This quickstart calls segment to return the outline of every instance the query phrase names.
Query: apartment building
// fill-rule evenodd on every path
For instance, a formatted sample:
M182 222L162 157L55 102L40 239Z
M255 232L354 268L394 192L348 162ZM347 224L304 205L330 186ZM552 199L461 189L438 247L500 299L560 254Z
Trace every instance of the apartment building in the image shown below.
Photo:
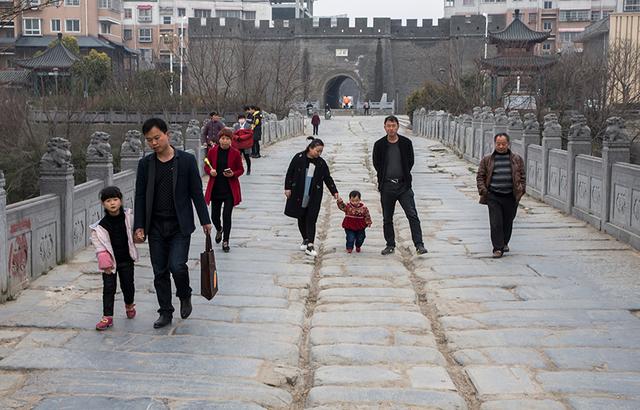
M602 19L615 12L625 12L640 11L640 0L445 0L445 17L460 15L487 14L489 22L489 30L492 30L491 23L494 16L506 16L507 24L512 21L516 9L521 10L521 19L532 29L539 31L549 31L552 35L542 45L538 46L536 52L540 54L552 54L564 50L576 48L575 39L591 23Z
M180 38L183 34L183 44L187 45L188 22L190 18L207 18L211 17L226 18L239 18L247 20L271 20L271 5L269 0L220 1L202 0L123 0L123 40L126 46L140 51L142 60L147 63L162 63L167 64L173 56L175 63L180 54Z
M42 0L29 0L33 7L22 11L13 20L11 25L6 27L0 34L4 37L0 42L4 47L6 58L0 64L4 68L12 65L11 60L31 57L36 51L45 49L59 34L75 36L82 54L88 53L92 49L107 53L111 57L114 69L118 74L135 69L136 52L125 47L122 41L122 0L60 0L47 7L39 7ZM9 37L9 26L14 36Z
M298 18L309 18L313 17L313 6L314 0L271 0L272 8L272 20L288 20Z

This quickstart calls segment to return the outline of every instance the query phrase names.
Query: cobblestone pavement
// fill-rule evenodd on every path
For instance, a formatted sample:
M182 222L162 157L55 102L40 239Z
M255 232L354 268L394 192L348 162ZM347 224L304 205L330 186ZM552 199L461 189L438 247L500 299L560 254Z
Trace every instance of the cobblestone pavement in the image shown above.
M194 294L194 312L188 320L174 319L171 327L153 330L157 308L147 247L142 245L136 276L138 317L130 321L125 316L121 294L117 294L115 326L102 334L92 330L101 313L101 283L92 250L85 250L72 261L37 280L15 301L0 305L0 408L77 409L303 409L533 409L640 409L640 255L625 245L539 202L525 198L519 210L509 255L499 261L490 258L487 208L477 204L473 169L435 142L416 137L415 191L429 255L415 256L406 219L397 207L398 253L384 257L379 254L382 247L381 213L370 161L371 144L382 134L382 117L340 117L321 123L320 136L326 141L325 153L343 198L353 189L360 189L374 219L361 254L345 254L341 213L327 194L319 225L319 255L314 262L298 250L299 240L295 221L284 216L283 177L290 158L306 144L301 137L266 148L264 158L254 161L254 173L241 179L244 201L235 211L230 254L217 252L221 291L211 303ZM199 289L198 258L204 243L201 231L193 236L190 263L193 289Z

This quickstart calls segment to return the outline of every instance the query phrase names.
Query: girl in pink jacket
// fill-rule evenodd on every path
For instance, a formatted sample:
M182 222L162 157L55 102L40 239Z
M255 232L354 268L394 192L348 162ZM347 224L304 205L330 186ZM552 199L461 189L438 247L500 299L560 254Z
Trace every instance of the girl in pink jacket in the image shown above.
M96 249L99 269L103 272L103 317L96 325L96 330L105 330L113 325L113 314L116 289L116 276L120 276L120 286L124 297L126 317L132 320L136 314L134 299L135 288L134 283L134 263L138 258L138 253L133 241L133 211L122 207L122 194L119 188L112 186L104 188L99 194L105 211L105 216L99 221L90 226L91 230L91 240Z

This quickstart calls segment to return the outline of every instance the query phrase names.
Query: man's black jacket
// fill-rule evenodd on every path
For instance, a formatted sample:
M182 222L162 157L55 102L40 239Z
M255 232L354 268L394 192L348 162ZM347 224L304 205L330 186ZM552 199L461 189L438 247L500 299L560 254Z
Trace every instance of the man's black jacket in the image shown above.
M387 135L374 143L373 153L373 165L377 173L378 185L378 190L381 190L386 178L385 174L387 166L387 152L389 144L387 140ZM397 143L399 145L402 163L402 168L404 175L404 184L407 188L411 188L412 177L411 174L411 170L414 164L414 153L411 140L401 135L398 135L399 140Z
M193 208L195 206L201 225L211 224L211 222L204 199L202 184L195 157L191 154L174 148L175 152L175 166L173 172L173 189L175 208L180 230L183 235L190 235L195 230ZM134 229L143 228L148 236L152 216L155 182L155 166L156 154L152 153L139 160L137 172L134 212Z

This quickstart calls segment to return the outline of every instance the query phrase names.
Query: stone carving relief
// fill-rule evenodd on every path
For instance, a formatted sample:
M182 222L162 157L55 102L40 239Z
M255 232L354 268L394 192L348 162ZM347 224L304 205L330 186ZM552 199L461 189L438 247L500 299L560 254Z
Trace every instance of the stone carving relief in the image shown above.
M640 198L637 198L634 200L632 213L634 221L640 222Z
M64 138L54 137L47 142L47 150L40 161L40 168L46 170L62 170L73 169L73 166L71 162L70 142Z
M609 142L627 142L628 138L625 131L625 120L620 117L609 117L606 122L606 128L604 132L604 141Z
M28 279L29 249L29 242L26 233L22 233L14 238L9 248L9 274L11 281L18 284Z
M93 133L90 138L90 142L86 152L87 157L87 161L99 161L104 162L112 160L111 146L109 142L111 136L107 133L98 131Z
M85 238L85 227L84 212L83 212L74 217L73 228L73 243L74 249L84 246Z
M178 124L172 124L169 126L168 135L170 140L170 144L174 146L179 148L183 147L183 138L181 126Z
M47 261L53 261L54 257L55 246L54 243L54 239L51 232L45 232L40 239L39 255L45 266Z
M591 200L592 206L598 206L598 208L601 204L601 189L600 185L593 184L591 188Z
M121 155L126 156L139 156L142 152L142 133L137 130L129 130L125 135L125 139L121 146Z
M194 119L193 119L189 121L186 131L186 138L190 140L200 140L201 131L200 128L199 121Z
M577 189L578 197L583 200L586 199L589 190L587 182L583 180L579 180L581 181L578 181Z
M616 210L621 213L624 213L626 209L627 205L627 203L626 192L618 192L616 196L615 203Z

